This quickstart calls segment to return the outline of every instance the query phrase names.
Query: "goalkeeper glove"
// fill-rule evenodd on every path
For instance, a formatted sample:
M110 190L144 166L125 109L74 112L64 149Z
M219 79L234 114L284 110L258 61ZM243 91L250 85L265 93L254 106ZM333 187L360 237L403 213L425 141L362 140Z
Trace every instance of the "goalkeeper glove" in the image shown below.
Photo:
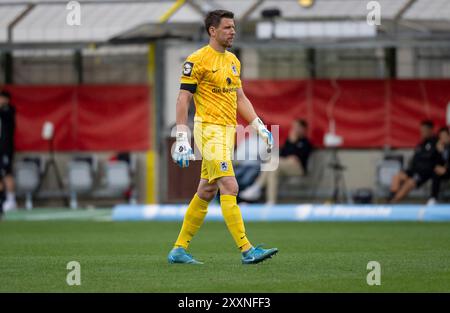
M268 130L259 117L256 117L251 123L252 126L263 139L265 142L267 146L267 152L270 153L273 147L273 137L270 131Z
M174 150L172 152L172 157L173 161L183 168L189 166L189 161L191 160L195 160L195 155L194 157L193 151L189 143L187 136L187 132L177 132L176 135L176 142Z

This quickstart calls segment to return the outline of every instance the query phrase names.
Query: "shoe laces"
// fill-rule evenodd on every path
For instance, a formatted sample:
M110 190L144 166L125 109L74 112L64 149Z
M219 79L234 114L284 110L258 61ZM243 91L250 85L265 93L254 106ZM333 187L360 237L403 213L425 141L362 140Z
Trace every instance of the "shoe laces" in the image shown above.
M183 252L185 252L181 254L188 257L191 259L193 259L193 256L191 254L187 253L187 252L184 248Z
M265 244L259 244L255 247L254 248L254 253L259 254L260 254L264 252L264 249L261 247Z
M258 244L255 248L255 250L263 250L263 248L262 248L264 245L264 243L260 244Z

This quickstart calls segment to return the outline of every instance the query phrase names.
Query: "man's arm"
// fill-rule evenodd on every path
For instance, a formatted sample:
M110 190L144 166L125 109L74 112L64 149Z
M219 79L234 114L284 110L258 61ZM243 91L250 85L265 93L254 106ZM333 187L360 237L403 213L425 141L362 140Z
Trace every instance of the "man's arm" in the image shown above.
M192 92L182 89L181 89L178 96L176 108L176 141L175 146L172 153L172 160L176 163L181 167L189 167L189 160L194 160L195 158L191 147L189 142L188 135L189 129L187 125L188 119L188 113L189 107L192 97Z
M273 138L271 133L267 129L261 120L257 115L250 101L246 96L242 88L237 88L237 110L240 115L257 131L259 135L263 138L267 145L267 152L271 152L273 144Z
M184 131L187 132L188 130L188 125L187 127L188 119L188 112L192 97L192 93L186 90L180 89L178 97L176 107L176 118L177 132L180 131L180 132Z
M242 88L238 88L237 91L237 110L240 115L250 124L258 117L250 101L246 96Z

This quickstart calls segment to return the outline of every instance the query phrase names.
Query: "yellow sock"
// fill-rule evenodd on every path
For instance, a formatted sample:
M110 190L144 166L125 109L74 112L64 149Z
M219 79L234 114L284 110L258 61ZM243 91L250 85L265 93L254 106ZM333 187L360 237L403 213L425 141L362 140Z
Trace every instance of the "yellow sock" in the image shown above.
M238 205L237 206L236 196L228 195L221 195L220 198L222 213L226 224L237 246L243 251L248 250L251 246L251 245L245 233L245 228L240 209Z
M200 228L202 224L207 213L208 202L202 199L195 194L189 205L185 215L182 227L177 240L174 246L177 247L182 247L187 249L189 245L191 240Z

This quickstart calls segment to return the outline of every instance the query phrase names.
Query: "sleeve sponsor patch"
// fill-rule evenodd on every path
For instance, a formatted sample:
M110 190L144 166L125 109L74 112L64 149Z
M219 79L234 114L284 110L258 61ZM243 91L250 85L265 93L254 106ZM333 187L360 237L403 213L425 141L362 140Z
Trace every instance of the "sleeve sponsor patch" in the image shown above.
M190 62L185 62L183 66L183 75L185 76L189 76L190 78L193 69L194 63Z

